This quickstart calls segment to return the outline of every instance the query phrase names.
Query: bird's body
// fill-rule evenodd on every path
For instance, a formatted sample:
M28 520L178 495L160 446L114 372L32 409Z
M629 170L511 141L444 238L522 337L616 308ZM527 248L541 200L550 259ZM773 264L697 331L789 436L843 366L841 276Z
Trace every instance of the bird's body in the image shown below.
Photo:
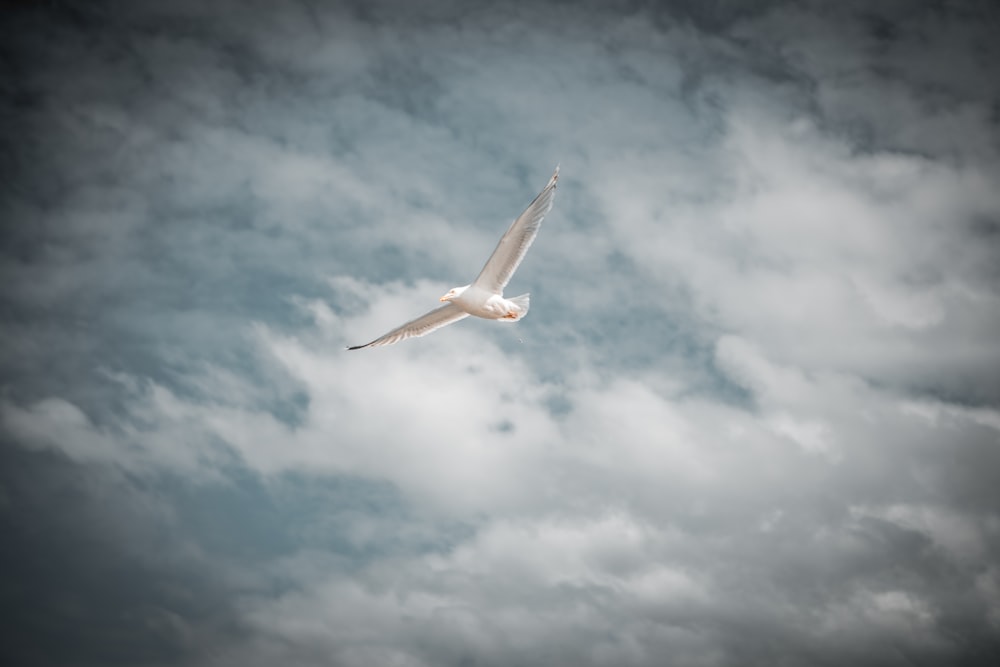
M521 318L527 313L529 295L525 294L511 299L506 299L500 294L496 294L482 288L472 285L462 288L455 288L461 290L457 296L448 300L467 314L486 319L493 319L507 321L515 321Z
M482 318L510 322L519 321L529 310L529 295L525 294L508 299L503 297L503 290L534 240L543 219L551 208L560 170L558 166L548 184L521 215L512 223L475 281L469 285L453 288L440 299L445 305L400 326L368 344L348 347L352 350L395 343L408 338L421 336L471 315Z

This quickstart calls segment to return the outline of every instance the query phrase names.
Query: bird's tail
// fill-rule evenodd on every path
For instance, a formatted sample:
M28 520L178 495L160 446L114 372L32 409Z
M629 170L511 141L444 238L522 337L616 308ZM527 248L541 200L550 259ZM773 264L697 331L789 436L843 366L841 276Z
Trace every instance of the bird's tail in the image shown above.
M524 317L528 312L530 304L530 293L527 293L511 298L508 300L513 303L517 309L517 317L511 319L518 320Z

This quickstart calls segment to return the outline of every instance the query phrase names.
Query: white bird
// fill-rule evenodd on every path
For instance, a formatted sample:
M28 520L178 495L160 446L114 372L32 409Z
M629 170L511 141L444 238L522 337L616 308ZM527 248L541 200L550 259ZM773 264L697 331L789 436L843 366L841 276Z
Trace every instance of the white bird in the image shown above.
M529 310L529 293L508 299L503 297L503 291L534 240L544 217L552 207L559 174L558 165L546 186L519 217L515 219L500 241L478 276L471 284L453 288L439 299L446 304L398 327L367 344L348 347L349 350L393 344L406 339L425 335L471 315L483 318L509 322L519 321Z

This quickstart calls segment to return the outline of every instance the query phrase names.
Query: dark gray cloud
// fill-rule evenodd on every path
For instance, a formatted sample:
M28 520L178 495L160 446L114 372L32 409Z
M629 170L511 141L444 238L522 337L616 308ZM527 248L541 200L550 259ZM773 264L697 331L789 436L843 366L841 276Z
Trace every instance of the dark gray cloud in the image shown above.
M11 8L0 44L0 211L0 456L5 664L468 665L993 664L1000 651L1000 494L994 489L1000 454L998 223L1000 219L996 12L989 3L604 3L515 7L464 3L49 3ZM511 288L532 293L532 315L514 328L469 321L395 347L346 355L343 345L370 339L476 272L508 221L528 203L558 161L564 169L555 207Z

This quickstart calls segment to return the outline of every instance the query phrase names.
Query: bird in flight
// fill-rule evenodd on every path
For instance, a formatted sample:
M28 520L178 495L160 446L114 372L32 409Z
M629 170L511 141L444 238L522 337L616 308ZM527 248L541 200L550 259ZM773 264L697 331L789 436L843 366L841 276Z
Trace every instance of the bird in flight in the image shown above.
M472 315L482 318L514 323L524 317L529 310L529 293L507 299L503 297L503 291L534 240L544 217L552 207L559 174L558 165L549 182L521 215L511 225L500 241L478 276L471 284L454 288L439 299L444 305L402 325L367 344L347 347L351 350L394 344L405 339L422 336Z

